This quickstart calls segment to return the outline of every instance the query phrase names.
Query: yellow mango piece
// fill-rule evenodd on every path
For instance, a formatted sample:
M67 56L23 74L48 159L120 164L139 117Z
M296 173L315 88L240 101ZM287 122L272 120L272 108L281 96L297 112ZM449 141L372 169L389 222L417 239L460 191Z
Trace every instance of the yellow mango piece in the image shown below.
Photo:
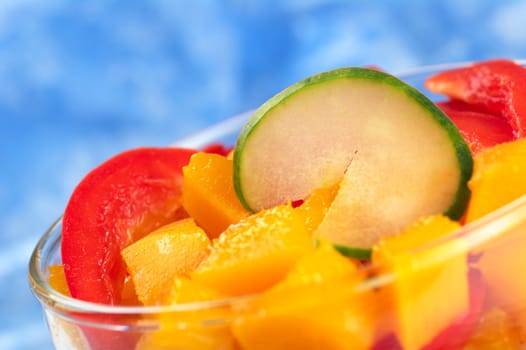
M49 276L49 283L52 288L56 290L60 293L69 296L71 296L67 283L64 272L64 268L62 264L52 265L48 266Z
M196 268L199 264L209 253L210 241L206 234L190 217L161 227L138 241L123 249L121 253L133 281L138 298L145 305L155 305L159 303L164 294L170 287L176 276L187 275Z
M83 350L89 348L86 342L85 337L82 333L81 328L67 317L62 317L65 315L54 315L47 319L49 329L54 339L61 342L61 345L67 348ZM64 272L64 268L62 264L48 265L49 278L48 281L51 287L60 293L67 296L71 296L66 280Z
M264 210L228 227L219 238L213 240L211 253L191 275L192 279L217 290L226 295L232 296L258 292L270 287L284 278L290 269L299 258L313 249L312 239L307 229L302 215L287 204Z
M460 229L460 224L442 216L422 217L400 234L386 237L373 247L373 263L379 265L381 274L393 273L395 278L390 284L384 287L392 295L395 313L395 332L405 350L419 349L427 344L441 331L464 315L469 307L469 286L467 276L467 244L459 238L436 245L421 247L425 244Z
M235 193L232 180L233 174L233 162L225 157L217 154L199 152L192 156L188 165L183 168L183 183L182 187L183 199L183 206L188 213L207 233L211 238L215 238L231 224L235 223L251 214L242 206Z
M210 301L224 298L227 297L218 291L191 279L190 278L181 276L174 279L172 287L165 296L164 303L168 305L171 305L205 301Z
M301 286L331 282L346 277L353 277L357 270L356 265L349 259L343 256L335 250L331 243L327 241L320 241L319 245L313 251L299 259L287 275L285 279L268 291L268 296L278 291Z
M526 240L526 221L523 218L507 229L502 229L500 234L479 247L480 258L475 264L481 271L487 284L488 292L488 299L490 303L501 308L514 317L518 322L526 336L526 279L518 277L517 272L521 267L526 266L526 256L525 252Z
M150 334L143 336L138 343L135 350L178 349L186 349L193 350L238 349L227 321L230 315L230 309L225 306L210 306L206 308L166 313L159 316L160 329ZM214 300L224 298L219 292L201 284L184 277L177 277L174 281L172 287L166 296L165 304L180 304Z
M372 345L373 317L366 311L367 305L360 300L360 294L354 290L359 280L356 268L351 261L343 257L329 244L322 243L316 250L298 260L285 279L263 294L261 302L261 311L240 318L233 324L233 332L243 350L275 349L279 350L298 349L324 349L328 350L347 349L367 349Z
M463 348L463 350L496 350L505 349L510 350L517 349L517 350L521 349L521 342L518 330L516 325L508 314L499 308L494 307L484 312L474 333L468 342Z
M480 152L474 158L474 172L469 184L472 193L466 216L466 222L471 222L501 207L526 194L526 140L525 138L498 145ZM481 256L477 264L483 274L488 285L488 296L492 303L503 309L517 319L526 333L526 310L526 293L526 280L509 271L516 271L518 267L526 266L526 256L524 249L526 242L526 223L516 215L507 224L509 228L495 228L500 231L498 235L477 249Z
M57 264L55 265L51 265L48 267L49 273L49 283L51 287L59 292L64 295L71 296L67 283L64 272L64 268L62 264ZM135 292L135 288L131 279L127 278L124 283L123 288L121 299L121 305L134 305L136 306L141 304L138 300Z
M234 153L235 149L233 149L228 153L227 158L229 160L233 160Z
M123 289L121 293L120 305L125 306L138 306L143 304L138 298L137 294L135 290L135 286L131 277L129 276L128 275L124 282Z
M471 222L526 194L526 137L512 142L504 143L482 151L476 154L474 158L474 168L472 177L468 184L472 192L470 201L466 215L466 222Z
M321 188L314 190L312 194L305 199L305 201L295 210L301 211L306 219L306 224L309 231L313 233L323 219L335 196L338 190L339 183L332 186Z

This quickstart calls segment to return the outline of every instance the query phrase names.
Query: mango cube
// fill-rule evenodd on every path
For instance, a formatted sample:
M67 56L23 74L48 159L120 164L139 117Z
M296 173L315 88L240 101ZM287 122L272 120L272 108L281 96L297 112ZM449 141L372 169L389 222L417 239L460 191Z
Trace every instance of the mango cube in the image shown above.
M425 244L460 229L460 224L442 216L423 217L400 234L386 237L373 248L373 262L379 264L383 273L394 273L394 279L389 285L385 286L392 294L396 320L395 332L404 349L411 350L419 349L431 342L434 337L447 327L466 314L469 308L469 291L467 257L467 246L462 240L458 238L420 249Z
M160 303L164 295L173 282L175 277L187 275L196 268L209 253L210 241L205 232L190 218L186 218L161 227L143 238L123 249L121 253L134 284L138 298L145 305L155 305Z
M250 214L241 204L236 196L232 180L233 174L233 164L232 160L217 154L198 152L192 156L188 165L183 168L183 182L182 186L183 200L182 198L184 208L206 232L211 238L215 238L231 224L236 223Z
M203 262L191 275L192 279L217 290L224 294L233 296L259 292L268 288L283 279L298 259L313 249L313 242L304 221L304 217L289 204L264 210L241 221L237 224L229 226L227 230L218 238L213 241L210 255Z
M240 318L233 326L234 335L244 350L276 349L280 350L297 349L326 349L330 350L345 349L368 349L372 343L373 319L367 311L367 304L361 302L359 293L354 290L359 280L356 268L351 261L342 256L329 244L324 243L313 252L298 260L285 279L262 295L260 312Z

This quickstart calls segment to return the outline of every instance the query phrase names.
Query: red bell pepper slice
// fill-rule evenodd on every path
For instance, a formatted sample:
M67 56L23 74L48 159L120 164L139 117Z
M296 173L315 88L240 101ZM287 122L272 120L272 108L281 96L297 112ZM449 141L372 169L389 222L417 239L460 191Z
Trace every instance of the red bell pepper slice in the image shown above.
M168 147L164 148L139 148L118 154L91 171L77 186L72 194L65 210L63 218L61 251L65 275L72 297L93 302L113 305L119 303L126 272L125 265L120 255L121 249L160 226L174 220L182 204L181 190L182 178L182 167L187 164L194 150Z
M229 154L233 149L233 147L228 147L221 143L213 143L205 146L202 150L203 152L216 154L224 156L228 156Z
M424 86L432 92L446 95L453 99L458 99L470 104L481 106L492 113L505 119L509 124L514 132L515 137L522 137L526 135L526 89L526 68L510 60L504 59L498 59L484 61L460 68L444 71L428 78Z
M508 123L503 119L479 108L474 107L460 100L449 100L436 103L439 108L452 120L469 146L473 154L475 154L484 149L498 144L514 140L513 131Z

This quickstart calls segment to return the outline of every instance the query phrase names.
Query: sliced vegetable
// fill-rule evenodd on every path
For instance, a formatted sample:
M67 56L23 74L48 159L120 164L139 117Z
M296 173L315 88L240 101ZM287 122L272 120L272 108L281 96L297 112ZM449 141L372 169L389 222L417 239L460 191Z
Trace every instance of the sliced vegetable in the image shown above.
M513 130L516 137L526 136L526 93L526 68L510 60L504 59L497 59L475 63L469 66L460 68L443 71L427 79L425 85L430 91L446 95L454 99L458 99L471 104L480 106L505 119Z
M269 100L255 112L241 132L234 152L234 185L241 202L248 208L255 211L291 200L303 199L315 189L332 185L341 180L340 189L315 235L350 247L368 248L382 236L398 232L421 215L444 213L456 219L463 214L469 195L467 184L472 168L471 152L454 124L429 100L418 91L392 76L382 72L361 68L345 68L319 74L294 84Z
M194 151L180 148L140 148L124 152L108 160L90 172L76 187L66 207L63 219L62 240L62 258L67 282L72 296L77 299L106 304L119 304L126 271L120 253L123 248L157 228L176 219L182 204L181 192L182 174L182 167L187 164Z
M489 147L515 139L513 131L508 123L502 118L486 111L481 110L459 100L450 100L437 103L438 107L452 120L459 130L461 134L468 144L473 154Z

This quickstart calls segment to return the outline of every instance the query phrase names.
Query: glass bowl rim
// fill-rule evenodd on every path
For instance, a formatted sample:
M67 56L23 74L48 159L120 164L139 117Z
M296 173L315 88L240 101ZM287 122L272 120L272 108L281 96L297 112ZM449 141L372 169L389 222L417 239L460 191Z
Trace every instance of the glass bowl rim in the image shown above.
M250 294L208 301L169 305L141 306L120 306L100 304L76 299L63 294L51 287L41 269L43 247L50 244L54 246L60 242L62 215L46 230L37 243L31 255L29 263L28 276L32 292L42 304L50 307L63 309L72 312L113 315L153 315L161 313L196 311L228 306L250 302L263 293ZM413 249L410 253L426 250L461 237L466 241L466 250L488 241L495 237L506 227L511 227L521 218L526 216L526 194L517 199L475 221L464 225L458 230L453 233L432 241ZM240 129L254 110L250 110L235 116L231 117L179 140L170 146L191 147L200 147L210 142L210 139L233 132ZM456 68L476 63L475 61L466 61L423 66L391 74L403 80L408 79L412 76ZM356 290L361 291L382 286L393 281L396 277L392 273L373 277L358 284ZM526 59L511 60L526 67ZM364 268L375 268L371 264ZM496 225L501 231L495 229Z

